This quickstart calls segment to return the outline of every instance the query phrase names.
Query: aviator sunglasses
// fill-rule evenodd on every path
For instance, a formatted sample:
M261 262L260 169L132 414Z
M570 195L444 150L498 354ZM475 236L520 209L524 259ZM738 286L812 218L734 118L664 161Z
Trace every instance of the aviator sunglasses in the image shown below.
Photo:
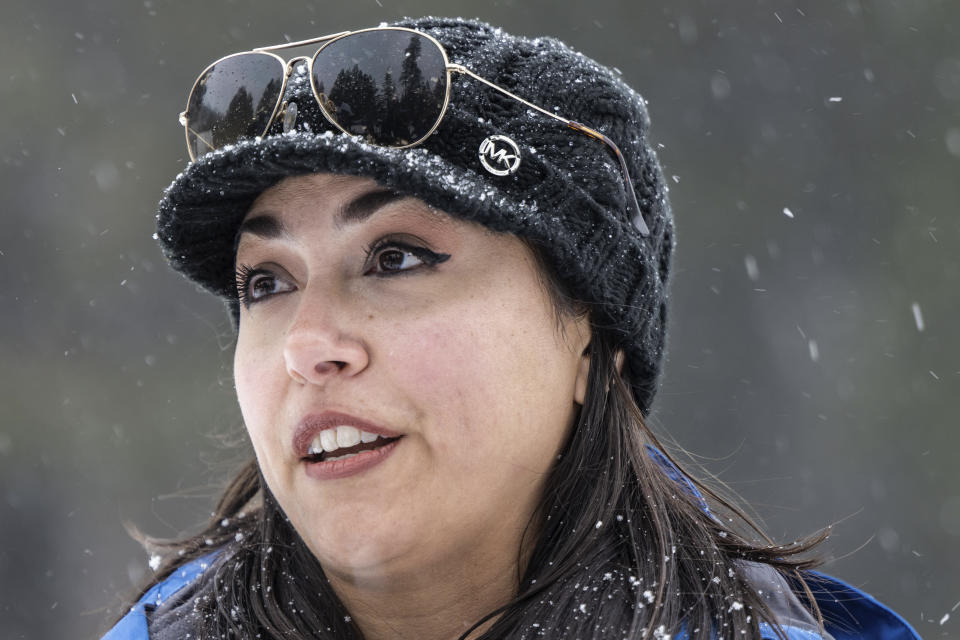
M462 65L449 63L445 49L435 38L416 30L399 27L381 27L339 33L301 41L258 48L226 56L208 66L195 81L188 98L187 108L178 118L185 129L187 148L192 160L242 139L264 136L282 112L283 131L294 129L297 105L282 101L287 83L298 61L308 64L312 92L325 118L339 130L378 146L404 148L420 144L438 128L449 103L451 74L456 73L466 75L575 131L604 143L617 159L625 182L633 222L642 235L648 235L623 156L616 144L600 132L546 110L477 75ZM274 52L318 43L323 43L311 59L301 55L286 61Z

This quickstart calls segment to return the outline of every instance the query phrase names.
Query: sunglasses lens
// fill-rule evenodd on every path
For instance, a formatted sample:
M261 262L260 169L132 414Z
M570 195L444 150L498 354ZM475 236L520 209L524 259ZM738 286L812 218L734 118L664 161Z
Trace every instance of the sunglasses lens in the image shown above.
M312 64L312 80L314 89L327 116L347 133L360 136L373 143L386 146L406 146L420 141L430 133L442 115L447 93L447 74L444 56L438 45L425 36L407 31L386 29L355 33L329 43L316 54Z
M281 61L269 54L252 52L228 57L213 64L198 79L189 97L186 115L188 147L195 158L244 138L263 135L280 100L285 68Z

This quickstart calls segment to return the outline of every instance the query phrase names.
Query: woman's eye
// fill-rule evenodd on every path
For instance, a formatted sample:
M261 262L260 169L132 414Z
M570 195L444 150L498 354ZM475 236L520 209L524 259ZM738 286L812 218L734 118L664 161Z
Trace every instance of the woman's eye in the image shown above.
M384 272L401 271L415 267L424 263L421 259L410 252L397 249L389 249L383 251L377 255L376 262L377 269Z
M245 266L240 266L237 273L237 282L238 296L241 303L248 307L252 304L263 300L271 296L293 290L293 284L272 272L262 269L256 269Z
M451 255L437 253L425 248L394 242L382 245L371 250L372 264L366 273L379 275L401 273L421 267L431 267L448 259Z

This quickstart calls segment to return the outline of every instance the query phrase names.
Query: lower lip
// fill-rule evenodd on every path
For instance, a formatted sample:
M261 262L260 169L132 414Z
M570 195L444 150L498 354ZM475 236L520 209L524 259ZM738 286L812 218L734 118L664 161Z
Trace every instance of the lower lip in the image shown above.
M365 451L346 459L330 461L312 462L306 462L306 473L309 477L319 480L330 480L348 477L359 474L379 464L388 458L400 442L400 438L374 450Z

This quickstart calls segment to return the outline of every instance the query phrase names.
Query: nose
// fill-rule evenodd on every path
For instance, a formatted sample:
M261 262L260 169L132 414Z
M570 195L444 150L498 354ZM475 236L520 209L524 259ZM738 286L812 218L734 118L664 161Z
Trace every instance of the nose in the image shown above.
M363 371L369 365L369 355L367 347L354 328L348 331L343 328L352 323L338 322L331 311L317 311L314 306L313 310L304 308L288 331L284 344L283 354L288 375L299 384L325 385L335 377L351 377Z

